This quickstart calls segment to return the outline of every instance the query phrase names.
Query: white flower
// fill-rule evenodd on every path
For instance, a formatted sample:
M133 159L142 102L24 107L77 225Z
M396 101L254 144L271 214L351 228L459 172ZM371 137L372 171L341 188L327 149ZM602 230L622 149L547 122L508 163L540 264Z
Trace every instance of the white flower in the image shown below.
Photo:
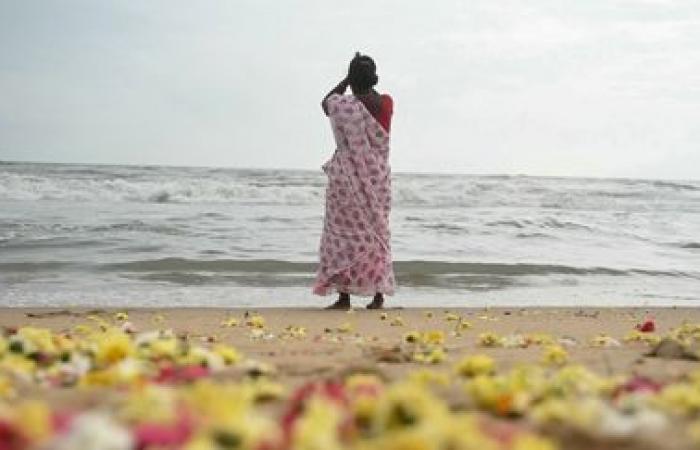
M60 438L49 445L48 450L130 450L134 447L134 443L128 430L112 420L110 417L102 413L87 413L79 416L74 420L69 431Z
M639 434L648 434L652 435L662 431L667 426L667 419L661 414L648 408L639 410L634 413L628 414L622 413L612 408L608 407L603 409L603 413L601 418L599 431L601 435L614 438L625 438L635 436Z

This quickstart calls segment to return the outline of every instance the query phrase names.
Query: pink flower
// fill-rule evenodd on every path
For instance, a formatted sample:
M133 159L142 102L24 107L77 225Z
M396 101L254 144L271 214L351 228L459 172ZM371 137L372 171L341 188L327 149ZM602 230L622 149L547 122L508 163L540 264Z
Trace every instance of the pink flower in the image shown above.
M174 383L191 382L210 375L210 370L206 367L199 365L191 365L180 367L172 365L162 365L159 372L154 378L154 381L158 383Z
M623 394L634 393L655 393L661 390L662 386L663 385L643 376L636 375L616 388L613 394L613 398L617 398Z
M635 328L641 332L651 332L655 331L655 322L653 318L650 318L648 316L642 324L637 324Z
M158 423L145 423L137 425L133 430L133 434L137 449L145 449L153 446L158 447L172 447L179 446L188 441L192 434L194 427L190 418L186 413L181 413L176 422L168 424Z

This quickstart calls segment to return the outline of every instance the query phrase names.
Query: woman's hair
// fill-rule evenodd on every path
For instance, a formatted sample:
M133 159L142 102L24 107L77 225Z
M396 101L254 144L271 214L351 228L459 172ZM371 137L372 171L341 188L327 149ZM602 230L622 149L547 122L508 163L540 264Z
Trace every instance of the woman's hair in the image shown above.
M372 58L366 55L361 55L358 51L352 60L351 60L348 72L348 83L355 89L362 91L372 88L378 83L378 77L376 73L376 66Z

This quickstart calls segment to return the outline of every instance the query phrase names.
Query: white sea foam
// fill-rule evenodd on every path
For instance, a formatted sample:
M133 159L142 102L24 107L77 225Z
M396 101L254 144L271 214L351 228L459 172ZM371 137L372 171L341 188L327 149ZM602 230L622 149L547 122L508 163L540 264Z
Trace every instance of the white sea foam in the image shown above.
M71 202L205 203L312 205L323 201L325 178L320 172L276 171L162 167L80 166L14 164L0 164L0 200L66 201ZM394 205L410 207L544 207L556 209L635 209L640 210L681 207L695 211L700 210L700 182L523 177L519 176L443 176L396 174L393 181Z
M302 292L312 281L322 222L325 176L320 172L157 167L24 164L0 164L0 305L5 297L24 304L36 297L37 303L71 302L70 290L144 293L142 298L127 303L149 305L163 297L158 290L188 288L182 302L208 302L200 290L213 298L228 299L228 289L247 289L251 292L282 287ZM700 182L499 176L394 174L393 181L392 244L399 284L420 302L430 298L425 290L439 290L453 300L463 294L467 299L523 298L562 304L606 297L611 305L700 301L697 285L700 275Z

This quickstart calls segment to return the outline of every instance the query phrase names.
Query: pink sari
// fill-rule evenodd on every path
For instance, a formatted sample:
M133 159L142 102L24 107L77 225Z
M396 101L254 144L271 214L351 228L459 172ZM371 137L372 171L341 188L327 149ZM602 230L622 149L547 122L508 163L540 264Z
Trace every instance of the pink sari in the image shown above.
M391 173L389 163L389 133L375 120L362 103L354 97L333 94L326 101L337 148L331 159L322 166L328 177L324 224L320 245L320 262L314 287L314 294L326 295L334 291L371 297L377 293L393 295L395 288L390 242L389 217L391 206Z

